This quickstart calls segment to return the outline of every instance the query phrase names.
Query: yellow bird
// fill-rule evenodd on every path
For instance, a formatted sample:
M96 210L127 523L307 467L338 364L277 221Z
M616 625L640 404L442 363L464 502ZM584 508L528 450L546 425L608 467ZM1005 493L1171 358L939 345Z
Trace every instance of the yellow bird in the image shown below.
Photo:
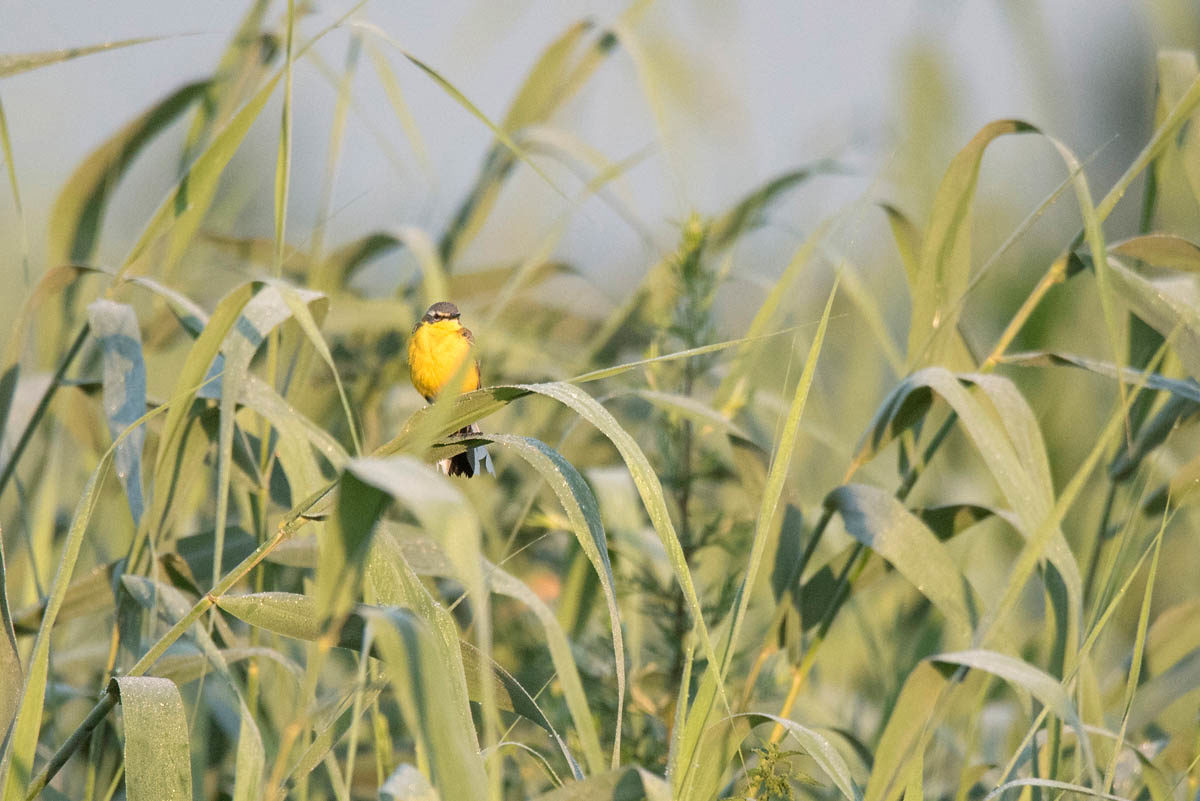
M453 379L469 356L474 344L473 334L461 324L459 310L453 303L443 301L432 304L413 328L408 347L408 360L411 380L415 388L431 404L445 386ZM438 464L449 475L473 476L481 464L490 473L495 474L491 459L485 447L479 445ZM478 389L482 384L478 360L466 368L459 392L464 393ZM476 424L461 429L459 433L482 433Z

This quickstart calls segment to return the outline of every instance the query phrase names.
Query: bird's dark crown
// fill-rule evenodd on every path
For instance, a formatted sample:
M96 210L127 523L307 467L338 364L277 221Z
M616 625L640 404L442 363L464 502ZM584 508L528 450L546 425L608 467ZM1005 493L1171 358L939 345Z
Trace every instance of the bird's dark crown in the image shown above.
M427 310L422 318L422 322L431 323L443 320L452 319L459 319L460 313L456 305L450 302L442 301L432 304Z

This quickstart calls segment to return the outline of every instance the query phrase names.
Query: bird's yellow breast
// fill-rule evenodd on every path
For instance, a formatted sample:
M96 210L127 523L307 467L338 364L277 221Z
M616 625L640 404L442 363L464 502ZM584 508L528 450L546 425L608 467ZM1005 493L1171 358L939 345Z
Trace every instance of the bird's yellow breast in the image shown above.
M442 320L437 322L421 324L411 336L408 348L408 358L412 383L421 395L429 399L434 398L452 378L470 352L471 344L462 325L456 320ZM480 388L480 376L477 363L467 369L460 392L468 392Z

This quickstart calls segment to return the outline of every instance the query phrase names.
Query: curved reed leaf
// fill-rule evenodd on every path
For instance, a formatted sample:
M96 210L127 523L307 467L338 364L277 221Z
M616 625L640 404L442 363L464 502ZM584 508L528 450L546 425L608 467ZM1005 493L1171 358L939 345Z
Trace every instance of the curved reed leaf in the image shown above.
M124 761L126 778L126 792L130 801L189 801L192 797L192 788L189 732L183 704L178 688L170 680L153 677L117 677L111 681L118 687L125 725Z
M1146 388L1167 392L1181 400L1200 404L1200 385L1194 379L1175 379L1153 372L1147 373L1127 367L1119 369L1111 363L1074 354L1052 351L1032 351L1008 354L1002 359L1002 363L1020 366L1041 367L1068 366L1086 370L1097 374L1115 378L1119 375L1124 380L1132 383L1138 380L1144 380Z
M891 204L883 203L879 204L886 214L901 261L905 271L910 293L915 293L920 272L919 258L922 251L922 235L918 228L901 210Z
M146 366L142 351L141 335L136 314L131 306L99 298L87 308L91 330L103 353L104 408L110 432L114 439L144 414L146 407ZM115 468L126 494L135 526L140 523L145 505L142 482L142 454L145 438L145 429L140 427L123 437L115 455Z
M980 167L985 150L998 137L1009 134L1040 133L1035 127L1018 120L997 120L984 126L952 160L939 186L927 230L924 235L912 291L913 304L908 342L908 364L910 369L931 364L942 364L955 357L961 342L957 329L960 298L968 286L971 265L970 220Z
M611 768L617 768L620 759L621 725L623 720L626 687L624 639L606 538L597 503L591 490L576 469L556 451L536 439L511 435L488 435L487 439L514 450L533 466L555 493L567 514L581 548L591 563L601 585L608 610L613 643L617 686L617 710Z
M1020 659L992 651L975 649L967 651L940 654L930 657L931 661L958 665L983 670L1029 692L1075 730L1083 753L1084 764L1094 785L1099 785L1100 779L1090 742L1074 703L1060 682L1052 676Z
M703 655L717 665L717 659L690 572L667 508L661 483L637 441L592 397L577 387L563 383L545 383L541 384L515 385L515 388L549 397L570 408L605 435L617 449L629 470L657 534L666 552L676 579L682 587L689 614L699 637ZM725 689L719 688L723 698Z
M840 512L849 534L889 562L942 612L961 637L969 637L978 621L978 601L971 587L953 560L932 532L891 494L877 488L859 484L851 484L836 489L826 498L826 506Z

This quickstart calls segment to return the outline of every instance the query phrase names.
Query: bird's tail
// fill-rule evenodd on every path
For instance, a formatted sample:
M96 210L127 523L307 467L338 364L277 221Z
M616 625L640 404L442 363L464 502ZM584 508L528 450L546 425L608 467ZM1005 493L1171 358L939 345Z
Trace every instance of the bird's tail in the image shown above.
M447 475L452 476L462 475L469 478L474 476L482 468L490 474L495 475L494 464L485 446L481 445L469 448L465 451L454 456L440 461L439 466ZM474 423L461 429L457 432L461 435L478 434L482 433L480 428Z

